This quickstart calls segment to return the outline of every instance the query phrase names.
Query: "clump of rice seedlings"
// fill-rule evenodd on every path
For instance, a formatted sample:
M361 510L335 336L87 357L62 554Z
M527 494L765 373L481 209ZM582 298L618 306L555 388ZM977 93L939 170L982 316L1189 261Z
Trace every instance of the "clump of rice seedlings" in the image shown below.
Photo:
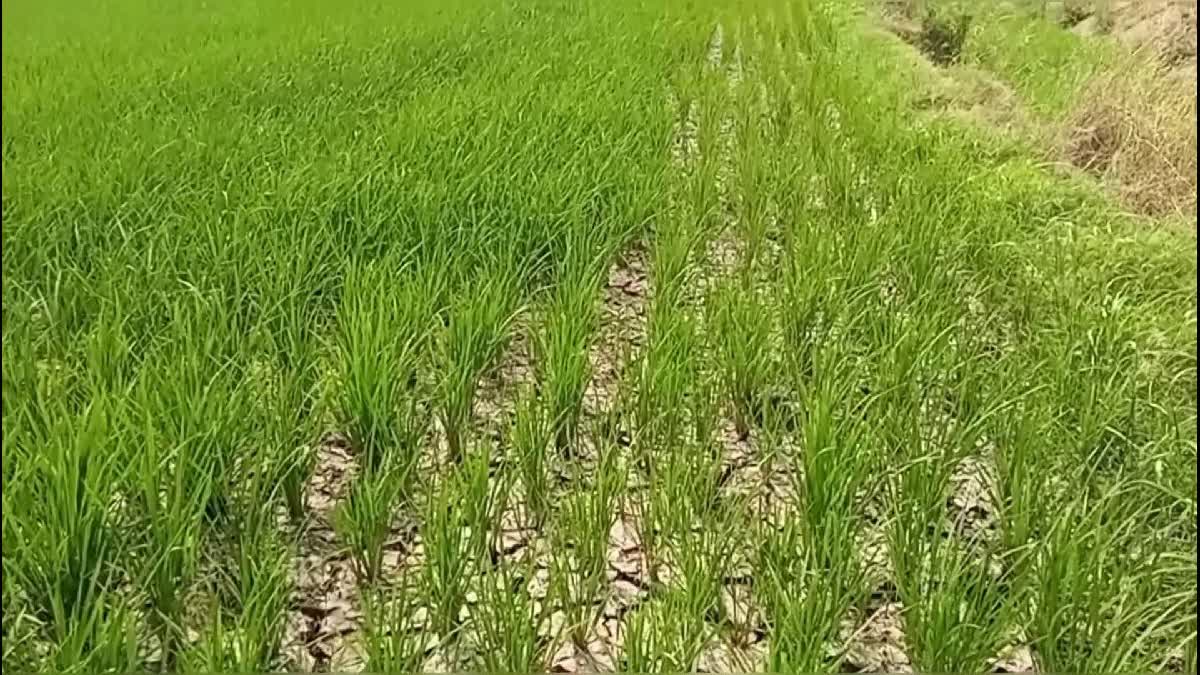
M740 261L743 273L750 274L761 263L767 236L772 226L772 204L781 172L776 165L779 151L770 137L773 133L767 101L761 100L768 90L759 88L763 81L757 77L747 77L737 84L733 93L734 123L732 130L736 137L735 156L731 158L734 173L733 186L735 192L733 202L734 218L732 224L735 234L741 238L744 249L744 259ZM748 283L746 289L754 287Z
M278 452L278 478L289 516L294 524L302 522L305 514L304 493L315 459L314 445L321 416L323 402L319 393L320 342L311 335L311 320L296 318L289 321L282 335L272 334L278 371L267 397L264 430L265 441Z
M601 446L599 459L589 485L567 496L562 503L552 524L551 544L558 553L552 560L550 596L556 598L566 617L568 636L579 645L586 644L587 633L601 610L595 603L601 598L606 579L609 536L626 483L625 469L615 448L611 446Z
M474 586L479 600L471 609L473 643L478 649L481 661L488 673L533 673L550 667L547 650L555 636L548 633L553 604L534 598L532 588L540 563L536 555L520 555L508 558L492 555L491 562ZM502 512L514 499L515 474L504 470L499 476L494 497L497 512ZM501 542L493 540L490 554L494 554ZM501 536L500 528L493 528L493 536Z
M839 346L832 345L817 349L811 365L792 362L790 374L807 407L798 427L798 450L784 454L781 461L793 463L799 516L784 523L781 530L763 532L757 569L765 579L764 590L760 592L773 626L768 661L772 670L814 672L837 667L845 653L837 642L843 621L850 612L864 604L871 590L858 535L866 524L866 507L874 490L875 458L870 448L873 441L855 410L850 369Z
M360 472L334 515L334 525L351 556L356 575L362 584L373 584L381 577L383 550L398 509L406 498L419 460L419 441L426 426L419 381L419 368L424 364L433 309L441 291L442 271L435 269L404 270L387 259L355 269L348 275L339 312L340 351L342 370L342 415L351 437L365 458Z
M721 382L732 410L736 432L745 439L749 434L752 426L761 421L763 392L768 388L767 375L771 368L769 322L763 319L771 315L755 291L747 293L743 285L726 279L718 285L709 299L707 308L712 337L720 366Z
M544 525L551 511L552 501L549 451L554 432L544 403L532 391L528 391L518 400L512 427L511 442L521 483L524 511L523 515L529 527L538 527Z
M304 491L316 456L313 448L325 401L319 396L323 344L317 334L323 317L321 300L329 277L333 276L328 260L330 243L315 233L303 228L299 233L290 231L284 238L297 248L294 254L279 257L264 273L264 309L261 318L266 339L265 350L275 374L271 381L267 407L266 442L285 454L286 466L281 467L279 478L292 523L302 522L304 515ZM273 242L278 249L284 248L284 242Z
M141 440L131 501L138 514L147 557L137 575L149 600L151 610L150 619L159 641L163 666L172 664L183 631L186 595L197 573L204 533L203 516L212 488L210 471L202 463L202 453L195 443L182 442L177 445L166 445L145 412L138 416L146 431ZM165 451L158 448L165 444Z
M334 527L351 558L355 574L361 584L372 584L379 580L382 572L384 547L391 533L398 509L405 503L414 475L415 463L400 451L388 452L377 468L367 468L356 476L345 499L339 503L334 515Z
M669 597L668 604L674 614L675 640L673 647L680 663L695 664L705 648L716 636L712 619L717 618L731 633L735 642L744 642L753 628L750 624L755 619L743 605L745 599L733 596L727 607L725 582L731 575L736 554L746 541L749 528L742 505L731 500L698 513L686 507L677 507L677 513L692 515L685 526L678 522L669 528L674 577L665 591Z
M949 525L946 507L952 470L962 456L975 447L979 423L990 411L972 420L965 408L958 408L955 415L927 414L914 425L912 407L905 407L905 396L889 399L893 407L883 423L893 451L893 457L900 462L888 484L892 513L887 537L898 595L905 606L905 633L913 661L919 668L940 671L982 670L1004 646L1016 616L1020 580L1005 574L1005 565L987 542L969 542L942 534ZM935 406L927 400L920 403L907 399L917 406Z
M234 358L227 356L229 347L218 340L229 333L217 332L215 337L199 327L220 316L208 300L192 298L177 303L176 333L170 345L148 358L133 389L131 402L123 412L121 438L131 465L127 501L134 519L139 553L133 578L148 599L149 620L158 641L157 658L163 667L173 667L186 627L187 598L195 581L202 553L215 528L231 523L236 456L242 446L247 409Z
M827 575L830 561L821 559L821 554L805 543L806 536L797 522L787 522L780 531L764 533L757 556L756 572L761 581L755 591L763 605L771 628L771 638L767 658L768 668L772 671L818 672L827 670L837 663L839 655L836 647L831 647L846 611L864 596L863 580L853 567L841 566L837 574L849 573L855 578L831 580Z
M490 570L481 580L479 586L479 605L473 610L472 619L483 667L488 672L541 672L548 668L549 646L557 636L549 635L551 604L533 599L530 593L530 585L535 577L537 563L531 555L523 559L505 561Z
M906 568L903 574L897 571L897 589L906 602L904 615L905 635L915 664L930 671L955 667L986 669L990 661L1007 643L1016 613L1015 599L1020 597L1019 590L1012 580L1003 578L995 569L1001 563L989 554L982 555L945 543L932 549L921 569Z
M213 603L209 621L197 640L185 646L180 656L181 665L188 670L259 672L273 669L279 665L279 652L291 592L290 573L290 552L279 538L268 531L246 530L232 546L235 565L229 571L220 567L229 563L228 559L212 560L218 577L209 583L216 587L210 595L216 600L226 600Z
M538 363L542 373L541 396L547 406L556 446L560 452L568 450L574 444L585 392L591 375L588 347L596 327L598 309L596 295L603 270L603 254L589 239L585 234L568 238L565 259L556 284L550 293L544 325L538 337Z
M693 664L685 654L679 654L672 649L676 646L677 625L672 621L679 616L669 604L669 597L661 597L642 604L626 618L620 670L628 672L687 672L693 670Z
M641 604L627 616L621 658L621 670L629 672L691 672L695 670L700 656L711 635L704 621L695 616L698 600L704 603L708 601L685 588L664 590Z
M315 458L313 443L318 416L315 412L316 365L315 360L299 367L298 371L281 373L275 395L272 399L273 411L268 416L266 439L276 448L281 450L278 478L288 513L294 523L301 522L305 514L304 495L305 487L310 476Z
M415 454L415 443L423 428L417 388L419 371L433 314L432 302L436 301L441 279L437 270L408 272L392 259L352 266L347 275L337 318L337 336L342 421L369 468L378 469L387 453L394 453L398 459Z
M639 362L634 405L636 445L641 451L638 458L641 471L652 471L652 452L681 437L686 420L682 412L687 402L686 394L693 367L686 359L693 354L690 323L673 310L664 309L657 301L651 309L646 350Z
M5 658L15 657L19 648L37 666L37 643L48 644L49 653L43 665L67 672L78 670L126 670L140 667L135 638L135 618L117 588L123 577L120 566L126 545L119 511L112 508L113 489L123 472L114 444L114 415L108 397L97 394L76 419L55 409L25 411L33 418L51 414L35 453L23 444L37 437L30 428L5 427L5 444L4 536L5 548L4 581L6 630L18 619L11 602L28 609L28 631L6 633ZM10 463L14 455L28 458L17 471Z
M631 496L631 506L640 523L638 534L646 571L653 577L657 572L661 543L659 537L666 514L662 510L674 508L664 502L664 494L658 491L670 477L664 474L665 450L682 441L684 433L683 422L685 384L688 373L687 363L679 358L688 352L679 338L680 322L672 320L655 322L650 333L650 344L642 361L637 394L637 419L632 453L633 469L642 475L649 494Z
M499 266L483 273L459 293L450 303L444 329L438 336L435 361L440 380L437 396L438 413L452 461L463 460L464 438L473 410L479 380L500 352L507 338L507 332L517 308L516 302L519 276L515 266Z
M197 587L207 591L212 604L209 624L197 628L198 640L184 646L181 656L183 667L198 669L260 671L279 666L279 652L292 590L290 571L292 551L278 527L286 504L284 476L294 470L299 450L282 444L255 455L248 454L239 458L227 518L211 532L201 559Z
M103 391L115 394L122 392L132 379L134 371L130 339L124 324L126 320L119 308L103 307L92 329L85 339L84 354L86 366L85 373L92 391Z
M480 451L468 457L448 474L434 490L428 501L421 529L426 559L423 569L422 594L429 602L430 628L443 642L454 643L459 639L471 579L487 556L490 508L489 473L489 453Z
M393 583L367 589L363 594L364 616L363 625L366 668L372 672L419 672L424 665L430 640L423 622L419 620L419 611L426 611L422 603L425 597L418 579L412 574L406 573Z

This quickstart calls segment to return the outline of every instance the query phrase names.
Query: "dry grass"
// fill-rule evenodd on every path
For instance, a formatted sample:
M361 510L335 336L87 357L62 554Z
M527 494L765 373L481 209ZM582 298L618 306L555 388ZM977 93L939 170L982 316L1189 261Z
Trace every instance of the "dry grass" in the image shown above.
M1148 215L1190 214L1194 220L1196 211L1197 161L1196 103L1192 86L1195 82L1146 63L1135 63L1099 74L1086 88L1065 120L1061 147L1071 163L1109 183L1129 210Z

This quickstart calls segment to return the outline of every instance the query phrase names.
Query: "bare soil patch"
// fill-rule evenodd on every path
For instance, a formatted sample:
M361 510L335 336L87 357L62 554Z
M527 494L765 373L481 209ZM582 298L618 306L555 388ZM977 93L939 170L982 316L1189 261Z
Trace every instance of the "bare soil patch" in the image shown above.
M294 562L295 578L295 595L284 638L284 653L291 667L310 672L327 671L337 663L338 669L345 669L345 639L358 630L362 615L355 578L349 557L339 548L333 525L334 511L345 496L358 469L347 439L342 434L333 433L325 435L316 449L317 459L305 493L305 505L310 519L301 535L299 549Z

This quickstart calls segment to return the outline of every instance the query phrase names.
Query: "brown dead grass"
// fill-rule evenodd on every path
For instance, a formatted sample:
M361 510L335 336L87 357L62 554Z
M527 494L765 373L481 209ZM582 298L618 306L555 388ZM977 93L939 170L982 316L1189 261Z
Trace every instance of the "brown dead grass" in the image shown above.
M1196 0L1109 0L1103 3L1092 3L1095 13L1072 28L1083 35L1109 31L1115 39L1129 49L1131 55L1116 67L1096 76L1085 88L1063 122L1058 145L1070 163L1104 180L1128 209L1149 216L1183 215L1195 222L1197 181L1196 76Z
M1186 79L1160 65L1140 61L1100 74L1085 89L1064 121L1061 144L1064 155L1072 164L1100 178L1112 188L1125 206L1136 213L1153 216L1190 215L1193 220L1196 214L1197 160L1196 100L1194 96L1194 76Z

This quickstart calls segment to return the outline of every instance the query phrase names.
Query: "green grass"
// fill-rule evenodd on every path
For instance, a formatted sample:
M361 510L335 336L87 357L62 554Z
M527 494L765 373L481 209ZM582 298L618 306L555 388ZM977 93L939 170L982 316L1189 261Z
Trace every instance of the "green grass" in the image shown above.
M983 13L976 21L965 48L968 60L992 73L1013 86L1023 102L1033 111L1041 115L1052 116L1064 113L1080 93L1091 77L1100 73L1118 59L1118 49L1114 44L1098 39L1089 39L1065 30L1050 18L1018 9L1009 9Z
M3 666L20 670L80 672L150 670L264 671L294 668L288 627L318 600L299 598L298 560L317 555L350 576L348 635L371 670L469 669L514 673L554 667L564 651L605 653L611 668L687 671L722 655L727 670L822 671L851 666L860 623L883 601L901 606L906 655L920 671L983 671L1005 647L1029 645L1043 671L1196 669L1196 258L1193 232L1128 220L1093 186L1052 176L1003 142L917 112L895 49L863 29L859 9L822 3L606 0L325 5L297 0L213 1L170 10L137 0L111 0L95 13L55 0L5 4L3 55ZM1020 29L972 32L965 56L1002 75L1050 114L1105 56L1016 14ZM992 527L975 539L956 530L956 472L965 460L989 467L979 501ZM326 513L307 497L325 456L324 433L347 437L354 466ZM639 313L606 305L608 270L643 252L649 274ZM597 362L615 364L617 400L598 412L584 404ZM504 379L515 346L528 346L528 379ZM871 568L868 534L885 543L886 568Z

